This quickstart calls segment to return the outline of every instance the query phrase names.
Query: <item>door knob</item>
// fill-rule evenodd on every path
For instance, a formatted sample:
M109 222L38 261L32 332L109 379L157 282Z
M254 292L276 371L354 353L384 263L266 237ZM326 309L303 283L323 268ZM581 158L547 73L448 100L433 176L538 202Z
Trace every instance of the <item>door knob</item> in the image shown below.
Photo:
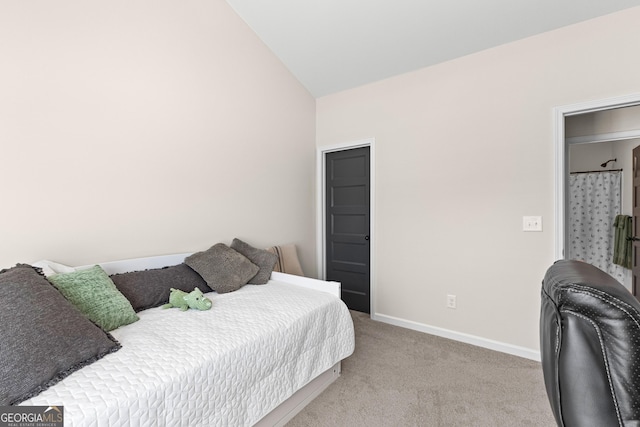
M371 238L367 235L364 237L366 241L367 241ZM638 240L640 240L639 238Z

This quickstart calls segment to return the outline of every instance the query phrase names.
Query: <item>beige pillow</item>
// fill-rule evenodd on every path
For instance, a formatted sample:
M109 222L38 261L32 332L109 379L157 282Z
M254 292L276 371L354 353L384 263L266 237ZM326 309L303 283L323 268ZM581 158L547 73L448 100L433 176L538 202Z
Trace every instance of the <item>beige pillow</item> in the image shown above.
M286 273L300 276L304 276L304 274L297 256L296 248L295 244L285 244L287 245L273 246L267 249L268 251L274 253L278 256L278 260L274 266L273 271Z

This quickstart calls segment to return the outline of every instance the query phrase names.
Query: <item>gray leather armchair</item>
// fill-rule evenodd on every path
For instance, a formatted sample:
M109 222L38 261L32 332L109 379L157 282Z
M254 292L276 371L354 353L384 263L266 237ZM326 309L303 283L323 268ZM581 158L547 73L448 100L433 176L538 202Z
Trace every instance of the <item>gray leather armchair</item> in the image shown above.
M608 274L593 266L579 261L559 261L548 269L542 283L540 331L542 365L546 389L557 424L563 427L586 427L631 426L640 427L640 304L628 290Z

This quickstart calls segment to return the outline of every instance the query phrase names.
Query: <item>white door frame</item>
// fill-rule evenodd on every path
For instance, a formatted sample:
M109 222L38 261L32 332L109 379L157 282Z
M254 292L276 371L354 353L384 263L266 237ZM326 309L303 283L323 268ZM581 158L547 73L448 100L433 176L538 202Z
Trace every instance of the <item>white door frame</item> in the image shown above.
M567 212L565 210L566 203L568 195L566 194L568 171L568 156L567 156L569 144L565 139L565 117L570 116L618 108L632 106L640 104L640 93L623 96L562 106L554 108L554 124L555 130L554 137L556 154L555 175L555 186L556 190L555 211L556 237L555 254L555 260L564 259L565 243L565 224Z
M325 162L327 153L363 147L370 147L370 231L369 235L370 255L370 311L373 316L375 308L375 292L374 261L376 234L375 229L375 138L368 138L366 139L348 142L325 146L317 147L317 163L316 167L317 173L317 186L316 190L317 198L316 204L317 208L317 225L316 230L317 252L317 261L318 275L320 279L326 280L326 211L325 200L326 182L325 178L326 164Z

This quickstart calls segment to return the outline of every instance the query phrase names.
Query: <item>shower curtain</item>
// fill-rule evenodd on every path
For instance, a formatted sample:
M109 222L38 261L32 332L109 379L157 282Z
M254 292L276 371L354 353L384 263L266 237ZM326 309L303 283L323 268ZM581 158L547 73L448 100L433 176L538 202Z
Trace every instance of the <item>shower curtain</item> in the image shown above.
M569 181L569 259L581 260L593 265L610 274L620 282L624 283L625 272L623 267L613 264L614 242L615 231L614 226L615 216L621 213L621 193L622 171L608 171L571 174Z

